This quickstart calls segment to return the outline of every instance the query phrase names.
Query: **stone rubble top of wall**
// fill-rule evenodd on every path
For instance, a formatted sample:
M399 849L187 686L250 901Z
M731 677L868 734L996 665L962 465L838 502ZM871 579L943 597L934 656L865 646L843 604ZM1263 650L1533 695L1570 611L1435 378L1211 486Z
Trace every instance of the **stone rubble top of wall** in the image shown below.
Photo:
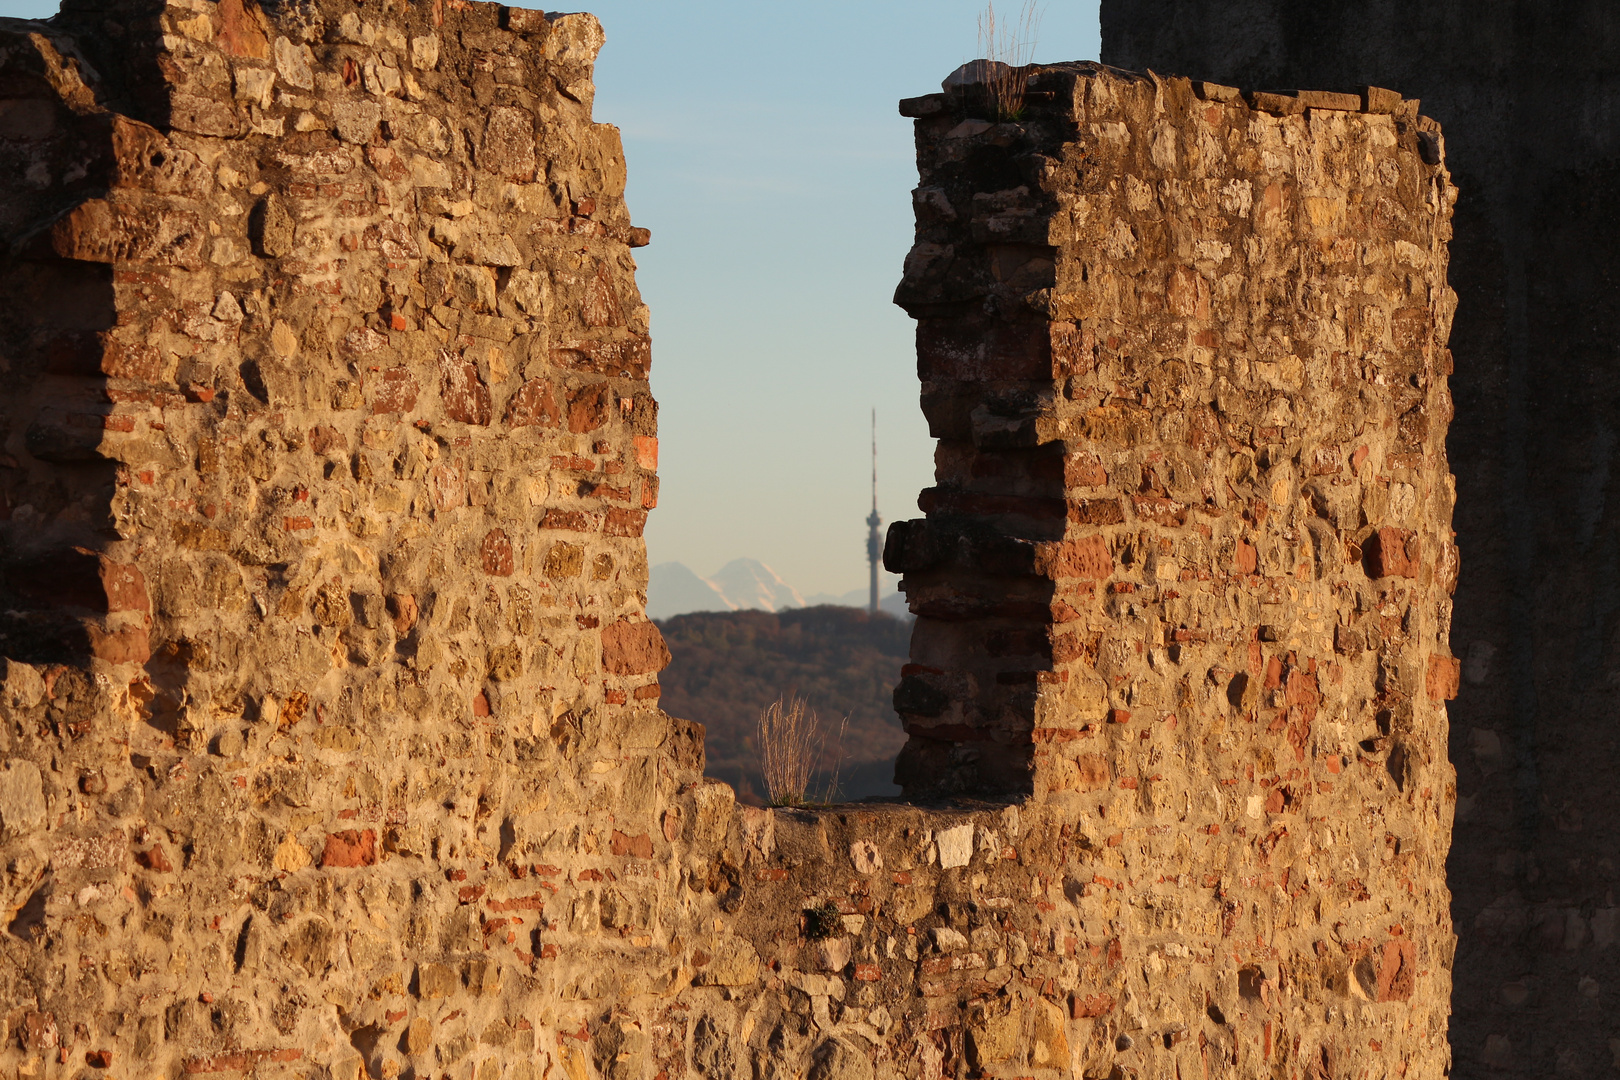
M1201 80L1185 80L1202 100L1223 103L1242 102L1257 110L1277 115L1299 115L1308 109L1393 115L1412 120L1418 119L1419 100L1404 98L1396 91L1368 85L1353 93L1317 90L1271 91L1245 91L1239 88ZM948 80L945 92L900 99L899 114L909 118L921 118L937 114L951 108L953 89L960 98L961 88L983 84L976 73L963 80ZM1157 80L1161 77L1151 71L1144 73L1127 72L1092 63L1075 63L1062 65L1040 65L1030 77L1026 99L1032 101L1046 100L1040 85L1041 71L1105 71L1124 77Z

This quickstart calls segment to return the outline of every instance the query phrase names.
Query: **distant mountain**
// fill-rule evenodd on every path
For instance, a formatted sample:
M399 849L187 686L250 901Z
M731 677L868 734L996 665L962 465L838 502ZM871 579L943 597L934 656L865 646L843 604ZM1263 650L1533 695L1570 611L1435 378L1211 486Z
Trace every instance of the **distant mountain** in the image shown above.
M838 797L848 800L900 792L892 782L894 757L906 739L892 705L892 690L909 655L910 624L882 613L875 616L847 607L818 606L775 613L748 611L686 614L659 622L674 661L661 674L661 707L670 714L705 724L708 773L736 786L740 794L765 795L755 742L759 711L780 697L797 693L817 712L827 736L817 786L826 786L838 761L838 726L847 714Z
M722 612L742 609L776 612L819 605L835 605L865 609L869 599L868 589L858 589L839 595L820 593L806 599L765 563L741 557L727 564L711 578L702 578L680 562L661 563L652 567L649 576L647 614L656 620L694 612ZM880 600L880 609L902 619L911 618L904 598L897 592L892 592Z
M655 620L689 612L726 611L734 610L737 606L729 600L713 582L700 577L680 562L669 562L653 566L649 574L647 616Z
M756 560L741 557L725 565L710 580L735 609L754 609L771 612L806 606L803 597L768 566Z

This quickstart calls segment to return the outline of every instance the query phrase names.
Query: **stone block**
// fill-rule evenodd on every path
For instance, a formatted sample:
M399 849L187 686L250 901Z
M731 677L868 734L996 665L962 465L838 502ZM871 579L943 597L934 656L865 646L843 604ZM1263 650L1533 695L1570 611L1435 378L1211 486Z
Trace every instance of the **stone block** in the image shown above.
M47 808L41 771L31 760L10 760L0 767L0 834L10 839L15 839L43 826Z
M935 838L940 866L944 869L958 868L968 865L972 858L974 825L965 824L942 830L937 833Z

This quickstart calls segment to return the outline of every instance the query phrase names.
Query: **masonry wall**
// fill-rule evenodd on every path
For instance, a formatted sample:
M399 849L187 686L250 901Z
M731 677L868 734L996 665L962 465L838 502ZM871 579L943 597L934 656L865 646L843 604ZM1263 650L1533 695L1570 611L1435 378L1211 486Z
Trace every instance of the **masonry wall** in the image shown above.
M1615 512L1617 370L1611 344L1617 319L1608 267L1615 229L1617 146L1611 116L1620 92L1615 15L1610 5L1498 2L1425 6L1249 3L1179 4L1111 0L1103 5L1103 53L1108 62L1261 86L1355 87L1368 82L1404 88L1447 127L1448 159L1460 189L1452 278L1460 297L1453 339L1457 417L1448 444L1458 480L1457 542L1463 553L1454 642L1466 665L1449 748L1460 784L1458 827L1448 872L1459 936L1453 1036L1460 1077L1498 1072L1608 1076L1620 1047L1609 967L1614 947L1617 804L1606 778L1615 768L1616 602L1620 565Z
M616 128L591 121L591 64L604 38L595 18L475 5L300 4L267 9L226 2L71 4L51 23L0 26L0 171L5 234L0 545L6 597L0 920L0 1075L360 1075L484 1070L539 1077L557 1051L558 1002L605 1001L669 976L668 937L648 951L675 882L656 862L680 831L670 798L701 775L701 731L659 713L656 674L669 655L642 613L647 568L640 532L657 495L656 407L648 392L649 342L630 249L647 241L623 205L624 165ZM570 927L591 942L557 961Z
M892 528L887 556L918 616L910 666L895 698L911 736L899 770L910 794L1022 792L1157 870L1163 891L1127 874L1126 901L1154 911L1127 948L1154 950L1154 931L1177 930L1194 959L1156 999L1197 1000L1230 956L1294 1007L1363 990L1377 1006L1344 1003L1350 1026L1401 1025L1403 1042L1358 1037L1321 1014L1289 1022L1297 1066L1345 1076L1402 1063L1437 1072L1443 1061L1451 940L1442 876L1454 794L1443 700L1455 693L1458 665L1447 644L1457 561L1449 530L1452 490L1441 441L1450 410L1446 336L1454 299L1445 278L1451 199L1438 128L1395 94L1282 96L1073 67L1037 70L1021 121L1003 124L979 90L912 100L903 110L919 118L918 238L896 299L916 317L924 409L937 439L936 485L919 500L928 517Z
M1450 496L1444 456L1447 180L1437 131L1401 100L1279 99L1074 65L1039 69L1022 119L998 123L974 86L905 103L919 123L919 235L898 297L919 319L923 404L940 442L940 481L888 548L921 617L899 698L914 740L902 764L912 802L791 810L738 808L728 786L702 779L702 731L656 708L663 643L644 616L643 519L657 498L646 313L636 293L617 133L589 117L596 20L480 5L126 3L0 26L0 170L10 304L0 325L5 667L0 703L0 1077L195 1076L874 1080L879 1077L1439 1074L1451 935L1440 873L1453 793L1443 754Z

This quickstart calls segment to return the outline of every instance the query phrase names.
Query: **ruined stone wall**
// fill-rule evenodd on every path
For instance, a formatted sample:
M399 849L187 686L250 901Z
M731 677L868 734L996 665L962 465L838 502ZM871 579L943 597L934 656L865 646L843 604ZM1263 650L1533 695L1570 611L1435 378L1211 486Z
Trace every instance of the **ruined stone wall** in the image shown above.
M0 694L0 1077L169 1076L716 1079L1440 1073L1450 937L1440 874L1452 793L1442 754L1449 496L1444 457L1447 185L1437 133L1402 102L1254 98L1075 65L1040 70L1021 121L986 120L978 89L918 99L919 235L899 297L919 318L924 407L940 440L940 483L888 545L921 618L899 700L915 741L902 765L914 803L760 811L702 776L701 730L657 710L662 641L644 617L642 523L657 494L646 316L635 290L617 134L589 117L597 22L478 4L71 3L52 24L0 23L0 277L17 302L1 322L3 690Z
M1451 757L1459 772L1458 825L1448 873L1459 937L1453 1031L1458 1076L1477 1077L1505 1069L1535 1075L1608 1076L1620 1061L1619 988L1609 974L1620 916L1615 900L1620 804L1607 778L1620 762L1614 719L1620 686L1620 440L1620 371L1612 345L1620 321L1610 255L1620 228L1620 139L1611 118L1620 104L1620 23L1613 5L1585 0L1551 5L1515 0L1420 5L1226 0L1171 4L1153 0L1108 0L1101 7L1106 62L1257 86L1350 89L1366 83L1401 87L1446 127L1449 165L1459 188L1451 280L1460 297L1454 331L1456 417L1448 441L1458 486L1457 539L1464 567L1456 597L1455 648L1465 662L1461 693L1452 710Z
M1396 94L1281 96L1075 67L1038 69L1020 122L1000 123L979 89L906 102L918 122L917 240L896 300L916 317L923 406L937 439L936 484L919 500L928 517L892 528L887 554L917 615L910 665L895 698L911 736L899 768L909 794L1025 792L1083 841L1073 900L1085 931L1109 925L1145 980L1124 985L1136 1008L1225 1043L1213 1059L1255 1055L1336 1077L1388 1066L1437 1075L1443 1064L1452 936L1442 876L1454 798L1443 700L1455 694L1458 666L1447 645L1456 563L1443 435L1450 414L1446 250L1452 197L1437 127ZM1240 997L1216 1002L1234 980Z
M0 555L6 591L0 924L0 1075L69 1075L110 1061L114 1076L248 1072L349 1077L474 1068L493 1054L521 1076L557 1019L552 1002L608 999L668 977L667 937L647 946L674 883L655 869L679 829L664 802L701 773L700 734L658 713L656 672L668 655L644 614L643 522L657 494L656 408L647 390L649 342L629 248L647 242L623 205L624 165L616 128L591 121L591 65L603 37L596 20L472 4L181 3L72 4L49 25L6 21L0 39L0 176L5 235ZM599 942L557 962L570 927Z

